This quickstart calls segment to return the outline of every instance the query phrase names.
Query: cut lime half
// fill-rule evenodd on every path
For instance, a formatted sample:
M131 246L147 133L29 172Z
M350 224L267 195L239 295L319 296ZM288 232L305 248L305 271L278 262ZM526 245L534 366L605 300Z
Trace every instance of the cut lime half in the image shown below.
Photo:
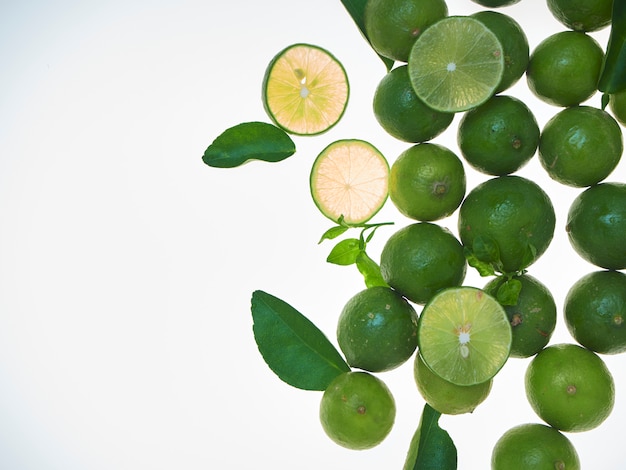
M490 29L477 19L465 16L449 16L429 26L416 40L411 51L408 62L409 75L417 96L426 104L437 111L448 112L458 112L467 110L480 105L493 95L500 83L504 70L504 59L503 48L497 37Z
M344 223L357 224L365 222L375 215L385 203L388 195L389 165L384 156L371 144L361 140L350 139L336 141L324 149L318 156L313 165L310 177L310 187L313 200L322 213L330 219L336 222L343 216Z
M463 286L444 290L434 296L424 308L421 315L418 333L418 343L423 360L434 373L454 384L466 386L485 382L495 376L509 357L512 339L511 327L504 309L495 298L474 287Z
M342 116L346 108L349 94L349 84L345 70L340 62L326 50L317 46L306 44L294 44L284 49L275 56L267 67L263 81L262 96L265 109L272 120L287 132L299 135L312 135L324 132L336 124Z

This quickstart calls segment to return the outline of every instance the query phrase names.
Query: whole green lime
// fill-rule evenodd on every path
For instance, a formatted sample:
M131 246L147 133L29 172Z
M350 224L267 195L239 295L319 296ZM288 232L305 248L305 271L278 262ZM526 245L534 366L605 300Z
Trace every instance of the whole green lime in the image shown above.
M626 274L619 271L604 270L592 272L584 276L571 286L566 296L564 304L564 319L570 333L579 344L593 351L603 354L616 354L626 352Z
M485 292L499 299L504 295L503 289L510 288L512 282L518 282L521 289L515 303L505 302L503 306L512 327L512 342L510 356L524 358L533 356L547 345L555 329L557 320L557 310L556 303L552 294L544 284L534 277L526 273L519 276L515 276L509 279L505 276L498 276L487 283L484 288Z
M495 93L500 93L515 84L525 73L529 60L529 45L527 37L525 33L518 22L510 16L499 12L488 10L484 10L470 15L484 24L496 35L502 46L504 54L504 73Z
M460 205L465 195L466 187L466 176L462 162L450 149L438 144L425 142L413 146L401 153L391 166L389 181L389 197L398 210L404 215L415 220L426 221L435 221L451 215Z
M378 85L374 93L373 104L374 115L381 126L388 134L402 141L415 143L428 141L441 134L451 123L454 117L454 113L447 113L436 111L426 105L417 96L410 82L407 64L395 68L385 75Z
M551 35L538 44L530 55L528 66L526 72L527 82L530 89L538 98L552 105L566 107L580 104L588 99L596 93L604 56L603 49L597 41L586 33L573 31L561 31Z
M406 63L413 44L422 31L438 20L448 15L448 9L445 0L369 0L365 3L364 16L365 32L372 46L377 53L387 58Z
M336 443L349 449L359 450L368 449L376 446L382 442L392 429L395 420L396 410L395 400L389 389L382 380L366 372L345 372L335 378L324 392L321 399L319 416L323 428L327 435Z
M626 126L626 89L615 93L610 94L609 104L609 108L617 121L624 126Z
M613 377L603 360L595 353L578 345L563 343L549 346L540 351L529 363L525 376L525 385L527 397L531 406L538 416L548 424L559 430L567 432L580 432L594 429L607 419L613 408L615 397L615 389Z
M463 248L458 239L446 228L434 223L420 222L403 227L391 235L383 247L380 259L380 266L381 274L386 283L409 300L415 303L423 305L436 293L445 288L462 285L466 272L466 261Z
M566 230L572 246L577 253L585 260L599 267L617 270L626 268L626 183L608 182L603 182L588 188L578 195L571 204L568 212Z
M506 273L516 273L531 265L545 252L553 238L556 220L554 208L548 195L534 182L521 176L507 175L490 179L476 186L468 194L459 209L458 228L461 241L477 260L492 266L495 271Z
M492 452L491 463L491 470L580 470L579 456L572 442L563 434L552 427L536 423L527 423L518 425L506 431L496 443Z
M414 377L418 390L426 402L434 409L443 414L448 414L452 415L470 413L488 397L492 387L492 378L486 381L478 384L465 386L454 384L440 377L429 369L419 354L417 354L414 361Z
M531 110L519 99L506 95L496 95L483 104L465 113L459 123L457 139L461 152L466 161L474 168L486 174L498 176L512 173L523 167L534 155L539 144L540 130L537 122Z
M541 133L538 149L540 163L552 179L566 185L577 187L586 187L596 184L608 177L619 163L623 150L622 132L618 123L607 111L591 106L576 106L563 109L551 118L545 125Z
M387 287L375 286L361 291L348 300L339 317L337 331L338 344L350 366L373 372L380 372L394 369L408 360L417 347L417 330L418 316L411 304L398 293Z
M557 20L569 28L576 31L590 32L602 29L610 25L612 16L613 0L547 0L547 5L550 11Z

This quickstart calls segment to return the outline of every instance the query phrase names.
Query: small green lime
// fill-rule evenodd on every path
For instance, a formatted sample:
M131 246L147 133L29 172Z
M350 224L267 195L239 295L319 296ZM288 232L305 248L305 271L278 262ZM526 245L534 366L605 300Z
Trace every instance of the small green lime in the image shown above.
M613 0L547 0L547 5L550 11L559 22L573 30L587 32L597 31L610 25L612 16Z
M350 366L373 372L380 372L394 369L408 360L417 347L417 330L418 316L411 304L398 293L387 287L375 286L361 291L348 300L339 317L337 331L338 344Z
M525 376L525 385L528 401L538 416L548 424L559 430L567 432L581 432L596 428L609 416L613 408L615 397L615 389L613 377L603 360L595 353L578 345L565 343L551 345L541 350L529 363Z
M420 222L403 227L390 236L383 247L380 259L380 265L381 275L387 284L411 301L417 304L425 304L437 292L448 287L459 286L463 282L466 272L466 261L462 245L458 240L448 229L437 224L426 222Z
M578 454L572 442L563 434L552 427L536 423L528 423L515 426L508 430L499 438L492 452L491 465L491 470L580 470L580 462Z
M424 142L413 146L401 153L391 166L389 181L389 197L393 203L403 215L416 220L425 221L435 221L451 215L460 205L465 195L466 185L466 176L462 162L452 151L442 145Z
M486 174L498 176L509 174L519 170L534 156L539 142L540 130L537 122L531 110L519 99L506 95L496 95L483 104L466 112L460 120L457 135L457 140L462 154L466 161L474 168Z
M626 352L626 275L622 271L594 271L584 276L571 286L566 296L564 304L564 314L565 322L570 333L579 344L593 351L603 354L616 354Z
M385 75L378 85L374 93L373 104L374 115L383 129L392 136L403 141L415 143L431 140L443 132L451 123L454 117L454 113L445 113L433 110L425 104L416 95L409 78L407 64L395 68Z
M395 421L396 409L395 401L389 389L382 380L366 372L345 372L335 378L324 392L320 404L320 421L325 432L334 442L349 449L360 450L368 449L378 445L384 440L391 430Z

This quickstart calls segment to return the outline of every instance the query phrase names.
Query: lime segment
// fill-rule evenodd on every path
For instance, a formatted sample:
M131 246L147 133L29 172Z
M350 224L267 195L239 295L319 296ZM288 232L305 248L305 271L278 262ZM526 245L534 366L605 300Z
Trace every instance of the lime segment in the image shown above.
M483 103L493 95L499 85L504 72L504 56L502 46L495 34L481 22L474 18L463 16L450 16L438 21L426 29L415 42L411 51L408 62L409 73L412 84L418 97L433 109L445 112L458 112L467 110Z
M349 94L349 85L345 70L340 62L329 52L317 46L306 44L294 44L279 52L268 65L263 82L263 102L268 115L276 124L292 134L305 135L320 134L335 125L342 116L346 108Z
M340 140L331 144L322 151L316 159L313 165L310 177L311 194L316 205L325 216L336 222L342 215L344 221L349 224L359 224L368 220L379 211L387 199L388 194L389 164L383 155L370 143L360 140Z
M418 333L418 343L423 360L433 372L442 378L455 384L464 386L482 383L492 378L501 368L509 357L512 339L511 328L504 309L496 299L477 288L463 286L444 290L434 296L422 311Z

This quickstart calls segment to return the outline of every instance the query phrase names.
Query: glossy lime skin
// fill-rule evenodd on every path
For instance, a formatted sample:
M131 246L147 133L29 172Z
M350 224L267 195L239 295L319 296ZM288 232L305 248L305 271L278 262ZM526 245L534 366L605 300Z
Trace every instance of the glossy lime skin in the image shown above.
M361 291L348 300L342 311L338 320L337 333L338 344L350 366L373 372L380 372L394 369L408 360L417 347L417 330L418 316L412 305L398 293L387 287L376 286Z
M320 421L325 432L336 443L349 449L358 450L368 449L376 446L382 442L392 429L395 420L396 406L394 398L386 384L380 379L366 372L356 371L341 374L332 381L324 392L320 404Z
M542 130L538 148L539 161L551 178L561 183L574 187L587 187L601 182L611 174L620 161L623 151L623 142L622 131L618 123L607 111L591 106L581 105L564 109L549 119Z
M585 190L577 196L571 204L568 212L566 230L572 246L577 253L585 260L599 267L617 270L626 269L626 183L608 182L602 182Z
M480 184L470 191L461 205L459 212L458 227L460 238L464 246L476 253L475 243L479 241L488 242L497 247L501 264L499 269L505 273L515 273L531 265L545 252L553 238L556 221L556 217L550 197L535 183L521 176L509 175L490 179Z
M465 277L467 265L462 245L456 237L447 229L437 224L426 222L419 222L402 228L390 236L382 249L380 261L380 267L383 278L390 286L412 302L423 305L427 303L433 295L443 289L461 285Z
M603 354L616 354L626 352L626 274L620 271L611 271L607 270L592 272L584 276L571 286L566 296L564 304L564 319L570 333L579 344L593 351Z
M572 442L563 434L552 427L537 423L528 423L518 425L506 431L497 441L492 453L491 470L553 470L557 469L570 470L580 470L580 460L577 452Z
M516 305L503 305L512 327L512 342L510 355L513 357L524 358L535 355L548 344L556 328L557 316L557 307L554 298L546 286L537 279L527 274L512 278L521 282L521 289ZM503 283L505 279L501 277L496 277L487 283L483 289L496 298L498 289Z
M615 385L612 375L603 360L594 352L575 344L561 343L546 347L531 360L525 373L525 387L528 400L536 414L548 424L559 430L567 432L582 432L596 428L611 414L615 399Z

